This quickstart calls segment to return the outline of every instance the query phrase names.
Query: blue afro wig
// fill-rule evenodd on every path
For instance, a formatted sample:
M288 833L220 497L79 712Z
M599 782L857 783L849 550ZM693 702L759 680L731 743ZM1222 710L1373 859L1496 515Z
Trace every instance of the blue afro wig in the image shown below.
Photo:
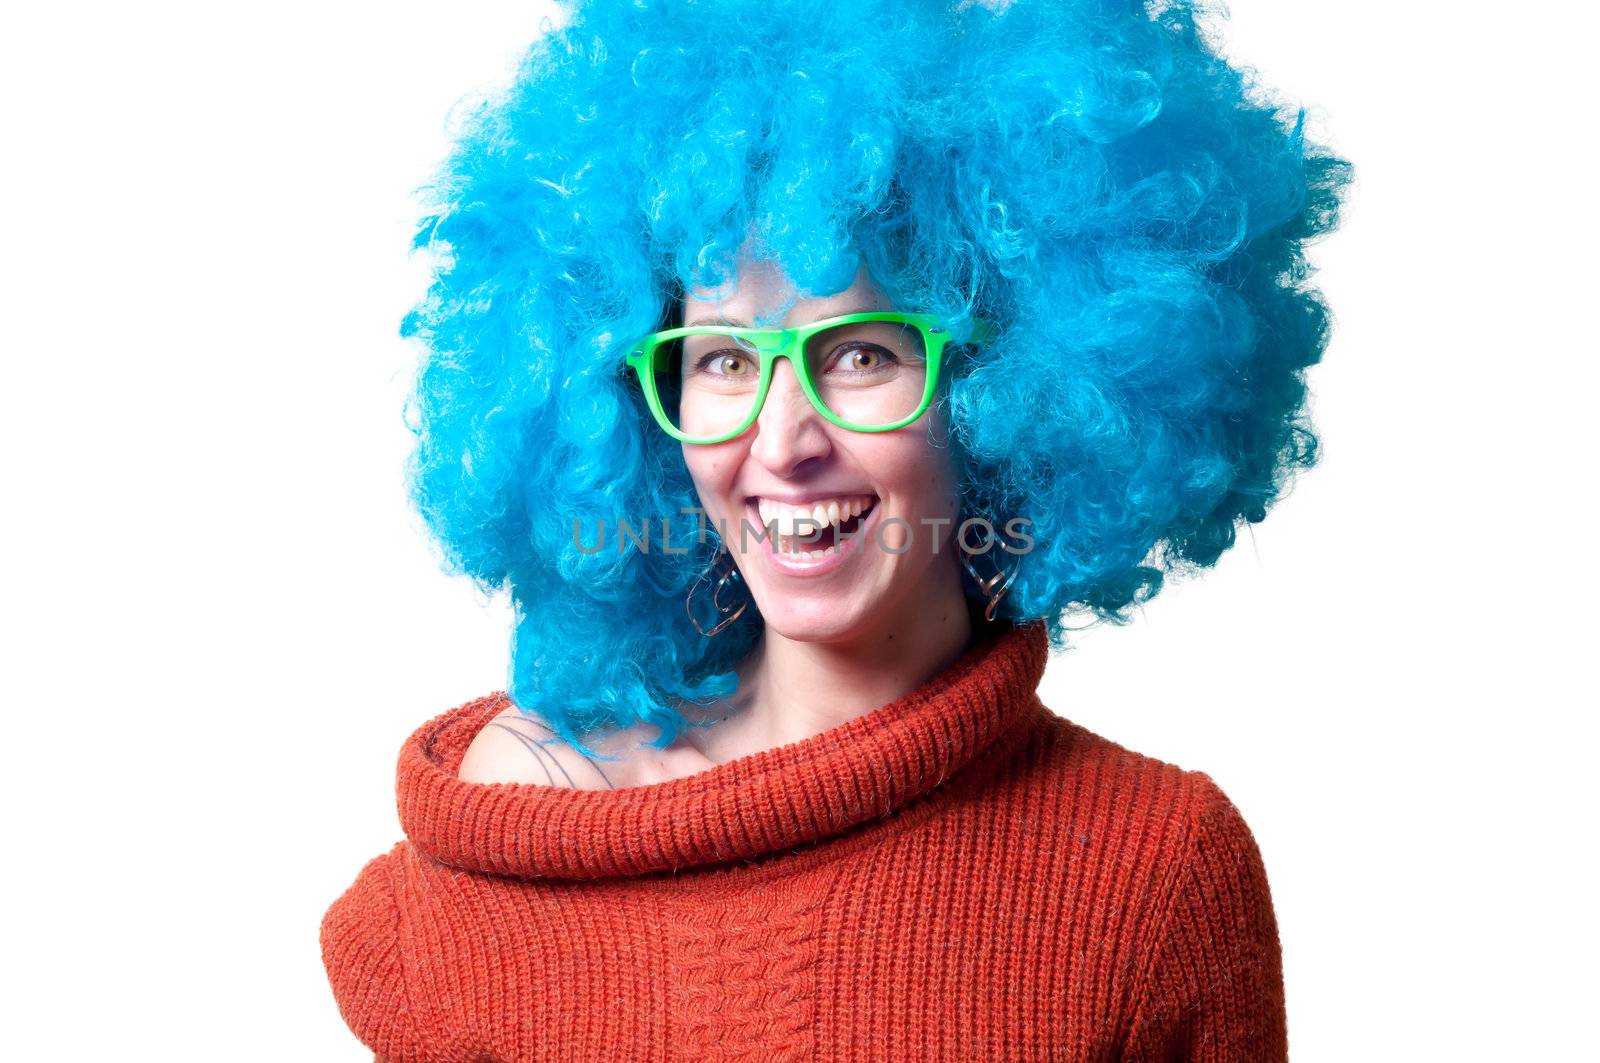
M735 664L760 634L759 610L710 640L688 623L683 599L718 547L714 538L682 553L580 549L573 522L679 514L700 504L677 443L656 427L622 361L632 341L656 328L688 285L719 287L748 237L755 237L799 289L827 296L848 287L862 264L897 307L997 323L996 338L963 361L944 401L960 460L963 515L1027 516L1035 543L1002 606L1008 620L1043 618L1057 647L1073 615L1119 622L1172 571L1211 565L1317 455L1302 373L1325 348L1328 315L1308 280L1304 243L1334 226L1350 165L1303 137L1304 112L1284 111L1209 42L1192 3L1121 0L1017 0L1005 6L911 0L614 0L576 5L563 28L545 25L508 87L462 111L449 157L429 185L415 244L433 256L432 285L401 327L425 352L407 417L418 441L409 471L413 497L453 570L513 597L515 629L508 693L577 747L594 728L653 722L664 748L688 721L672 706L731 694ZM694 541L697 517L685 513L673 543Z

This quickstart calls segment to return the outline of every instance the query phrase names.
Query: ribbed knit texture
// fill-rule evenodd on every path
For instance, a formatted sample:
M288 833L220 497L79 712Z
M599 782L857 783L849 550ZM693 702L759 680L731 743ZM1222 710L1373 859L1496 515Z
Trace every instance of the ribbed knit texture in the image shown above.
M404 841L368 863L323 919L320 945L341 1014L378 1060L483 1063L632 1061L881 1063L919 1061L1280 1061L1288 1055L1279 945L1265 871L1253 837L1234 805L1208 776L1133 753L1050 712L1035 695L1049 649L1042 622L989 629L952 665L914 692L825 733L663 784L598 791L460 781L455 775L471 738L508 703L502 694L471 701L429 722L407 740L399 758L397 794Z

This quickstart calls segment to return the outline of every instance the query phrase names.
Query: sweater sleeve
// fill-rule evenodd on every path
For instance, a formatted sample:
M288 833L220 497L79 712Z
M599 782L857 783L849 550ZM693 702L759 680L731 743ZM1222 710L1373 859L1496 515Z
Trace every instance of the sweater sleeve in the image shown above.
M1192 828L1163 912L1157 914L1163 928L1155 939L1132 1022L1125 1060L1195 1063L1283 1063L1287 1058L1287 1035L1280 941L1263 862L1253 835L1235 806L1208 776L1199 773L1201 793Z
M392 851L366 863L351 886L328 908L320 926L320 944L324 964L341 1015L356 1037L383 1063L418 1063L437 1058L424 1048L409 1009L398 937L398 912L391 881Z

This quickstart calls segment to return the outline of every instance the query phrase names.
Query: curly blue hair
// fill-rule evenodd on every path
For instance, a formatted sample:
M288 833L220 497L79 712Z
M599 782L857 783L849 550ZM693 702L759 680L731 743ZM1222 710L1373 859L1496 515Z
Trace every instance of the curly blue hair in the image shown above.
M672 542L693 541L698 500L678 443L657 428L621 362L632 341L661 325L688 285L720 286L745 239L754 235L800 289L828 295L848 287L862 263L896 306L998 324L996 339L963 360L943 402L959 457L963 514L1029 518L1035 544L1002 606L1008 620L1043 618L1057 647L1072 615L1121 622L1175 570L1212 565L1233 543L1239 522L1260 522L1293 473L1317 458L1303 374L1325 348L1328 314L1308 279L1305 242L1334 227L1350 164L1304 138L1304 111L1285 111L1207 41L1196 4L1107 0L1018 0L1003 7L904 0L638 0L578 4L560 29L546 22L510 85L463 111L448 158L428 186L415 245L433 252L432 285L401 326L425 351L407 419L418 441L408 470L413 497L452 570L511 595L516 617L508 694L577 748L594 727L654 723L665 748L688 722L669 702L697 703L733 692L735 664L761 632L757 608L712 640L688 623L683 598L718 546L709 540L684 553L579 549L574 522L681 514Z

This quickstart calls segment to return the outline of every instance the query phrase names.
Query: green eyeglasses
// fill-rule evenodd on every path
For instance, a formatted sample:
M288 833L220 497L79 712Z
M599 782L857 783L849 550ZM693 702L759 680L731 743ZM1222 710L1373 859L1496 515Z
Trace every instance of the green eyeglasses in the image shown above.
M716 444L738 437L756 421L767 397L776 358L788 358L804 394L820 415L841 428L862 432L887 432L909 425L925 412L936 394L948 335L936 315L883 311L841 315L789 329L706 325L673 328L651 334L637 344L625 360L635 371L649 408L662 429L685 444ZM969 343L981 343L990 336L991 325L976 318Z

